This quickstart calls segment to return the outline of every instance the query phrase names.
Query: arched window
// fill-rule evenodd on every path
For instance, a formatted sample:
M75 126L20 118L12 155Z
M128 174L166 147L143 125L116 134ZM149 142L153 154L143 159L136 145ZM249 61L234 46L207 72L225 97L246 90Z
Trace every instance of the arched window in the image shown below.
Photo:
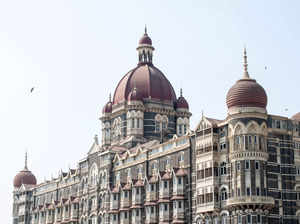
M220 198L221 196L220 200L222 201L227 200L227 192L225 188L222 188L221 191Z
M222 162L220 166L220 175L226 175L227 173L226 163L224 162Z
M227 215L225 214L224 213L221 217L221 223L223 224L227 224Z
M97 184L98 170L97 165L94 163L91 168L90 173L90 183L91 185L95 185Z

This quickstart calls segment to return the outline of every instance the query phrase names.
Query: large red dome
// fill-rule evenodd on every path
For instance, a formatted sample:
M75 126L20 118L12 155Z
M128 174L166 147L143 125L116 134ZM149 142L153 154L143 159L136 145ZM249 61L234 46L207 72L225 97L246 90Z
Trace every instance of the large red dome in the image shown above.
M19 187L23 184L32 185L36 185L37 182L35 176L31 173L32 172L26 169L25 169L21 171L15 176L13 183L14 187Z
M265 91L263 87L257 83L254 79L247 78L243 78L245 79L238 80L230 89L227 94L226 101L227 106L228 108L236 106L241 107L257 107L266 108L267 104L267 96Z
M168 80L160 70L151 64L141 64L134 69L130 71L122 78L117 87L115 91L113 100L113 104L117 104L122 102L128 99L128 96L133 89L136 88L138 92L142 99L149 98L164 101L169 101L173 103L176 101L176 95L174 90L172 86Z

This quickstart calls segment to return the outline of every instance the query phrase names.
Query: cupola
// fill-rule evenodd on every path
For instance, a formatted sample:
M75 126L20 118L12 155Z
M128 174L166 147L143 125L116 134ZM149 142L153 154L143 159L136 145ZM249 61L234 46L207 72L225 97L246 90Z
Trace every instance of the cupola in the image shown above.
M153 65L152 60L154 48L152 44L151 38L147 35L147 30L145 27L145 32L143 36L140 40L137 48L139 61L137 67L131 70L121 79L116 88L114 94L113 101L113 105L118 104L124 102L129 99L129 94L131 101L134 93L131 93L134 88L138 91L138 95L139 100L148 99L159 101L166 101L172 104L176 103L176 95L174 90L170 82L160 70Z
M109 100L105 105L103 108L102 112L103 114L107 113L111 113L112 111L112 105L111 98L111 94L109 94Z
M250 78L248 71L247 57L247 53L245 48L244 51L244 73L243 78L237 81L230 89L227 94L226 99L226 103L229 110L231 110L234 108L259 108L263 109L260 111L266 111L267 101L267 97L266 93L264 89L261 85L257 83L255 79Z
M182 93L182 89L180 89L180 95L177 100L176 103L176 108L179 109L187 109L188 111L189 107L188 102L186 100L183 96Z
M28 170L27 163L27 152L25 155L25 165L23 170L22 170L14 177L13 184L15 188L19 188L22 184L31 185L36 185L37 181L36 182L36 177L34 176L30 170Z

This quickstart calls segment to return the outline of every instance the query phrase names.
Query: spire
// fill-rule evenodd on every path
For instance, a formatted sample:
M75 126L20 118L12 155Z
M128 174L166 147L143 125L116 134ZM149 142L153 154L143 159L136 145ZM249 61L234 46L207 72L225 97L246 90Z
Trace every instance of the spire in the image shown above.
M109 102L111 102L111 93L109 93Z
M27 150L25 153L25 163L24 170L28 170L27 163Z
M182 97L183 96L182 92L182 88L180 88L180 97Z
M147 36L147 27L145 23L145 33Z
M243 64L244 68L244 74L243 78L245 79L249 79L250 77L248 71L247 55L246 47L244 47L244 66Z

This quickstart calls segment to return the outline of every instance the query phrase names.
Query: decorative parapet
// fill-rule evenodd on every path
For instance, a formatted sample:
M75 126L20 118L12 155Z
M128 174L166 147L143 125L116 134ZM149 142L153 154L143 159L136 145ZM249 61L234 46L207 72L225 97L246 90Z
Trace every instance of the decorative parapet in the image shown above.
M264 152L250 151L244 151L240 152L234 152L229 154L229 158L231 162L242 160L248 159L249 160L263 160L267 161L268 159L268 153Z
M246 205L244 206L252 205L256 205L254 206L265 208L265 209L274 207L275 203L275 202L274 198L266 196L241 196L243 197L239 197L229 198L227 201L227 207L233 207Z

